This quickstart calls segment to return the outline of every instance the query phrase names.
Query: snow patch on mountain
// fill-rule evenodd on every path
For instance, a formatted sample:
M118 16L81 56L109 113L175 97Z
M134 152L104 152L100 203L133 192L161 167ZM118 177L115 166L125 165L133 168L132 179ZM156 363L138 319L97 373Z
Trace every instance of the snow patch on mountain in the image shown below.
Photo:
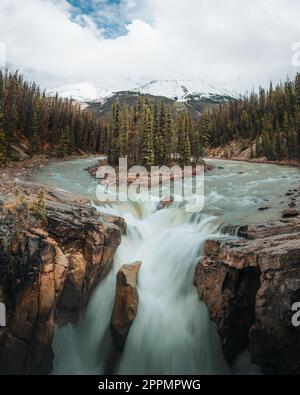
M225 86L221 86L207 82L201 79L188 79L184 80L157 80L141 84L137 84L133 87L126 82L120 90L120 85L118 85L118 89L101 89L88 82L83 82L75 84L64 85L54 89L48 90L47 93L51 96L58 94L59 97L66 98L71 98L76 101L81 103L94 102L99 102L104 101L116 93L123 91L128 91L143 94L147 94L155 96L160 96L181 101L185 101L189 98L196 97L199 99L212 99L216 97L238 97L237 92Z
M93 84L86 82L81 83L65 85L46 91L51 96L55 96L57 93L59 97L64 98L72 99L79 102L91 102L99 99L103 99L112 96L113 92L107 89L100 89L96 88Z
M155 96L163 96L172 99L177 99L180 101L184 101L190 96L196 96L200 98L210 98L214 96L231 97L236 97L239 95L235 91L227 87L219 86L215 84L209 83L201 79L192 79L190 80L160 80L152 81L140 87L134 89L134 91L140 93L145 94L149 94Z

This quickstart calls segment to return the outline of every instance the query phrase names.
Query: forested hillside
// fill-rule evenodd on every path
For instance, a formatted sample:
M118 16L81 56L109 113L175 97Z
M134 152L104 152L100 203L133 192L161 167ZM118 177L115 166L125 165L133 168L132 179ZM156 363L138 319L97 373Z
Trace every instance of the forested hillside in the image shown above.
M19 159L18 154L22 147L29 156L40 153L47 153L62 156L72 154L79 150L89 152L99 152L103 150L104 130L103 122L96 115L89 111L81 111L79 105L75 105L69 100L56 97L47 97L35 83L27 83L18 73L12 74L0 70L0 165L12 159Z
M252 158L259 157L265 157L269 160L281 160L283 159L300 160L300 74L297 74L294 81L287 80L284 84L281 84L274 87L271 82L269 89L260 88L258 94L252 93L238 100L231 101L204 115L208 118L209 137L210 146L215 147L224 146L234 140L243 139L244 148L250 147ZM226 152L228 157L232 156L230 152Z
M208 147L226 147L231 141L241 141L244 148L250 149L252 158L265 157L269 160L300 160L300 74L292 81L288 81L275 87L271 83L269 89L260 88L259 94L252 93L237 100L233 99L210 111L206 111L196 118L185 108L174 110L170 100L162 98L148 99L145 95L139 97L129 105L124 101L118 99L111 102L112 111L104 116L89 110L83 110L72 100L46 96L35 83L27 83L18 73L12 74L0 70L0 165L13 159L18 160L25 158L19 155L20 151L29 157L41 153L62 156L83 152L107 154L109 163L117 166L119 157L127 157L130 165L141 164L146 166L178 163L182 166L197 163L203 156ZM233 155L229 149L225 156L229 158Z

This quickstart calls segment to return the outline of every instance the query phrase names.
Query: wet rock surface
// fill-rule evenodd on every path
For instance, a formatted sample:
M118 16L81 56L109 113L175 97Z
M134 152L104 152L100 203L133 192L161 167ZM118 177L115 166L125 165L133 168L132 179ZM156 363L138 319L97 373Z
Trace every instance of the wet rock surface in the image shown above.
M205 256L198 265L195 276L195 283L200 297L208 308L212 319L217 325L222 342L225 356L230 364L243 349L249 347L252 362L260 366L263 373L282 374L300 374L300 334L299 329L292 326L292 304L300 301L300 234L299 230L300 218L294 219L282 223L282 228L276 223L250 226L243 229L244 234L247 238L222 242L214 240L206 242L205 249Z
M118 349L123 350L129 331L137 313L138 304L137 285L137 280L141 265L141 262L137 262L130 265L123 265L117 274L116 293L111 322L111 332L114 342Z
M0 374L43 374L51 372L53 359L52 342L55 324L63 325L69 322L77 323L94 289L106 275L110 269L114 254L121 241L122 230L115 224L126 226L120 218L100 215L91 207L69 201L46 201L46 208L41 217L31 201L19 203L12 197L5 196L3 204L0 209L0 301L6 305L7 315L7 326L0 329Z

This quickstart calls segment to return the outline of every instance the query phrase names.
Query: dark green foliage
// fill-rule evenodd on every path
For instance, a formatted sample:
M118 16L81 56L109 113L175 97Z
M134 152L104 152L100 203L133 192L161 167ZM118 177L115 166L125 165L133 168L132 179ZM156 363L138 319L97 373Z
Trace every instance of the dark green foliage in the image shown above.
M251 157L264 156L270 160L278 160L285 159L300 160L300 144L299 139L300 127L299 123L300 111L300 75L298 72L293 83L289 80L275 87L271 82L268 91L260 88L258 94L252 93L243 97L238 100L232 100L209 113L205 113L201 118L206 117L209 121L210 125L209 132L209 141L211 146L214 147L225 145L236 139L243 139L248 141L248 147L251 148Z
M108 159L110 164L114 166L118 165L118 163L120 156L120 142L121 122L120 104L117 100L113 105L113 116L111 124L110 131L111 134L108 155Z
M186 111L181 111L176 116L172 115L171 109L164 101L151 103L140 98L132 109L128 109L127 107L121 108L118 101L114 103L108 136L109 141L108 158L109 165L117 166L119 157L127 157L129 166L142 164L148 167L153 165L157 166L170 165L179 159L178 163L183 166L191 164L191 158L195 164L202 157L207 146L207 136L210 126L209 121L206 117L203 122L193 120Z
M27 140L32 154L37 154L45 152L59 153L61 155L71 154L77 151L95 152L96 151L103 152L104 148L104 123L94 113L87 111L81 111L80 106L69 100L62 100L57 97L47 97L39 88L35 83L29 84L17 73L13 74L0 70L0 165L10 160L10 152L12 144L17 145L20 140Z
M154 151L153 136L153 123L151 110L149 106L145 106L144 124L142 140L142 165L148 168L149 167L153 166L155 161Z
M190 137L192 132L191 129L191 123L188 114L184 113L182 113L179 120L178 127L178 142L177 146L178 160L180 166L187 166L191 164L191 152Z
M7 158L7 143L6 134L3 127L3 116L2 107L3 109L2 103L2 99L1 90L2 92L1 86L2 88L1 81L2 83L1 76L0 77L0 166L6 162Z

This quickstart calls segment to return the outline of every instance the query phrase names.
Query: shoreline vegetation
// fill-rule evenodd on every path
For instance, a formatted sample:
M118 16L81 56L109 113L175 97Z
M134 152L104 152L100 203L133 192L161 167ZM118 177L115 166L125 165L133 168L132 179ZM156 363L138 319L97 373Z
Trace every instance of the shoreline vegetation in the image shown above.
M255 148L255 143L251 149L249 141L241 140L234 140L229 143L223 146L219 146L214 148L210 148L206 151L205 155L205 159L215 159L236 161L252 163L265 164L272 164L280 166L295 167L300 167L300 160L287 158L278 160L271 160L264 156L256 157L252 157L251 154Z

